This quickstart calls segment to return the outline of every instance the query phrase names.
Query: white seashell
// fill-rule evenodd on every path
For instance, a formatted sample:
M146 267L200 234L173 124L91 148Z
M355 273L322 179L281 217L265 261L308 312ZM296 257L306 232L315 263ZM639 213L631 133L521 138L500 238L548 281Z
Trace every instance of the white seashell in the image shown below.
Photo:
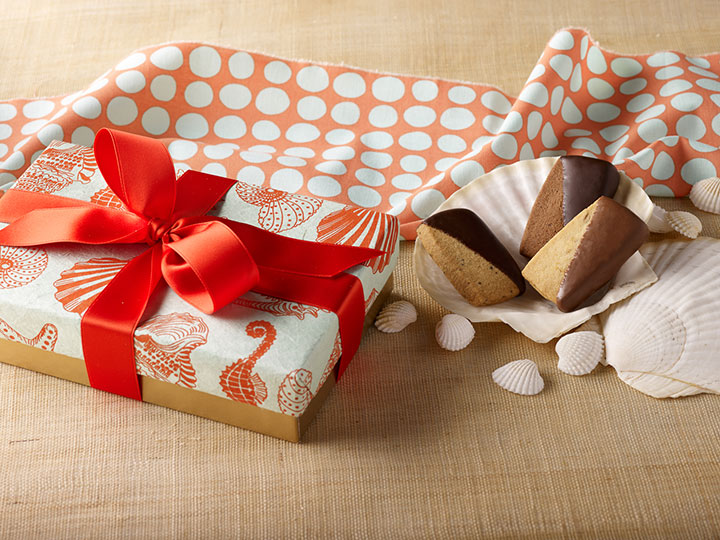
M720 393L720 364L717 360L717 352L720 348L720 333L718 329L718 315L720 308L720 240L703 237L691 242L679 240L645 244L640 250L659 277L656 283L624 301L613 306L601 316L605 340L606 362L615 368L619 377L626 383L642 392L658 398L683 396L701 393Z
M390 304L384 307L376 318L375 323L376 328L381 331L387 333L396 333L401 331L409 325L417 320L417 314L415 306L408 301L402 300Z
M564 336L557 342L555 350L559 358L558 363L558 367L561 371L570 375L579 376L585 375L591 372L602 360L604 356L604 340L602 335L596 332L590 331L581 331Z
M593 315L605 310L611 304L631 295L652 283L656 277L639 254L635 253L621 268L607 293L597 303L565 314L530 288L522 295L501 303L489 306L473 306L457 292L440 268L431 258L419 240L414 245L414 269L419 282L432 298L450 312L464 316L473 322L501 321L536 342L545 343L575 328ZM521 268L528 262L519 253L519 247L532 206L549 172L557 161L557 156L519 161L510 165L498 168L470 182L447 198L435 211L441 211L453 208L468 208L477 214L508 250ZM620 179L614 200L630 209L646 223L650 218L654 205L643 189L620 171Z
M667 221L672 228L681 234L692 239L696 239L702 230L702 223L696 216L688 212L680 211L672 211L667 213Z
M647 226L651 232L664 234L673 230L667 220L667 213L661 206L654 205L652 213L647 222Z
M517 394L526 395L534 395L539 393L544 387L544 381L539 372L536 363L528 359L521 359L509 363L495 370L492 374L493 381L504 389Z
M712 177L700 181L693 185L689 195L690 200L698 209L717 214L720 214L720 178L716 177Z
M435 333L438 344L444 349L452 351L460 350L468 346L475 336L475 330L471 322L460 315L454 314L447 314L437 323Z
M599 317L598 316L594 316L588 320L577 328L576 327L575 332L588 331L596 332L597 333L602 334L602 329Z

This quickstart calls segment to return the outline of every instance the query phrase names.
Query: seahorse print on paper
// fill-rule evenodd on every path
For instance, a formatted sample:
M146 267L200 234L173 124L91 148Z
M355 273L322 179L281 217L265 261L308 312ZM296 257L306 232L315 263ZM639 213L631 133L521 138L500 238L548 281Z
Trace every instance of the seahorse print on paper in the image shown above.
M300 368L291 372L285 377L278 390L278 405L282 413L293 416L300 416L308 406L313 397L310 388L312 381L312 373L308 370Z
M276 339L276 330L272 324L266 321L259 320L249 323L246 327L246 334L253 338L261 338L261 341L255 350L245 359L241 358L224 369L220 376L220 385L227 396L234 400L252 405L260 405L268 396L266 385L257 373L252 373L256 363L270 348Z
M258 300L240 297L233 301L233 304L265 312L270 313L276 316L294 316L301 320L307 315L317 318L319 312L326 310L313 306L309 306L295 302L280 299L264 295L258 294L256 295L266 300Z
M140 374L189 388L195 388L197 381L196 372L192 364L190 356L195 349L207 342L209 328L203 320L188 313L172 313L167 315L161 315L153 317L140 326L135 333L135 355L137 367Z
M239 182L236 186L235 190L239 198L249 204L260 207L258 218L258 223L263 229L276 233L288 230L298 226L313 216L322 205L322 201L301 195L297 195L270 188L265 188Z
M5 289L21 287L30 283L39 277L45 270L48 264L48 257L47 253L44 249L35 247L27 248L20 247L0 246L0 289Z
M56 326L50 323L45 324L34 338L27 338L16 331L5 321L0 318L0 334L4 339L21 343L49 351L53 351L55 347L58 337L58 331Z
M76 181L86 184L90 182L93 175L97 169L97 165L92 148L78 146L66 147L67 143L53 142L47 148L26 171L18 181L15 187L20 190L51 193L61 190Z

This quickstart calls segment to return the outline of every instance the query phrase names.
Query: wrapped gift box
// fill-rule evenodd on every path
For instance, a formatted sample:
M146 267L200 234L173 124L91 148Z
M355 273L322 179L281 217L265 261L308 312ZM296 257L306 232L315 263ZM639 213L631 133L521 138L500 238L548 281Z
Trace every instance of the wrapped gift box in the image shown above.
M336 380L334 368L342 352L336 315L330 311L249 292L212 315L203 314L167 288L154 295L145 317L135 332L135 357L144 400L149 402L297 442ZM126 262L143 251L143 246L118 244L98 246L59 244L33 248L0 246L0 338L0 361L88 385L88 379L83 359L80 332L81 315ZM392 272L397 261L398 223L394 216L238 182L210 213L253 225L281 235L311 241L372 247L388 253L348 270L361 281L366 303L366 324L372 320L392 286ZM122 204L108 188L97 166L91 149L62 142L53 142L20 177L13 189L48 193L122 209Z

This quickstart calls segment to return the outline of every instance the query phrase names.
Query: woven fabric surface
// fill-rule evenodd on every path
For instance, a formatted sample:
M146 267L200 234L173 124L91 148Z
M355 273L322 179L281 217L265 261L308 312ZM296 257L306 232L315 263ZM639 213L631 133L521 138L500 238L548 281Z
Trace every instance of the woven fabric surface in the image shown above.
M299 446L147 404L142 404L0 363L0 537L39 538L406 537L544 536L549 537L712 537L720 533L720 402L715 395L658 401L630 389L607 367L586 377L573 378L556 371L553 344L536 345L502 324L476 324L477 338L469 348L454 354L437 348L433 327L444 312L417 286L411 266L412 243L403 244L393 298L406 298L418 306L419 320L400 334L386 335L370 328L350 369L329 398ZM713 2L540 2L527 3L429 2L133 2L125 4L69 0L62 3L9 1L0 25L3 32L1 98L57 95L85 87L100 73L138 47L173 40L197 40L291 57L350 64L370 69L491 83L516 96L550 35L568 25L587 27L604 47L630 54L673 49L696 55L713 51L720 40L720 18ZM547 388L532 398L511 395L493 384L489 374L500 365L520 357L537 360ZM720 236L720 219L699 211L707 235ZM692 209L686 200L656 200L667 209Z

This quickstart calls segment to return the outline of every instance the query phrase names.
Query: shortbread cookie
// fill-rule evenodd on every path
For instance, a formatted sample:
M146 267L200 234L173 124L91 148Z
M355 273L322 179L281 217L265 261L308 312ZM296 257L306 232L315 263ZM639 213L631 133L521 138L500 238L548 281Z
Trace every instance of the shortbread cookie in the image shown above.
M542 296L555 303L561 311L566 312L574 310L611 280L623 264L647 239L649 231L645 223L631 211L608 197L600 197L597 201L581 212L545 244L523 269L522 275Z
M577 215L601 196L613 197L617 189L620 175L613 165L607 161L581 156L567 156L559 158L551 170L540 191L532 208L523 236L520 247L520 253L527 257L532 257L561 229Z
M471 305L480 306L496 304L522 294L525 289L525 284L518 266L510 254L480 218L473 212L467 209L451 209L433 214L418 227L418 236L426 250L455 288Z

